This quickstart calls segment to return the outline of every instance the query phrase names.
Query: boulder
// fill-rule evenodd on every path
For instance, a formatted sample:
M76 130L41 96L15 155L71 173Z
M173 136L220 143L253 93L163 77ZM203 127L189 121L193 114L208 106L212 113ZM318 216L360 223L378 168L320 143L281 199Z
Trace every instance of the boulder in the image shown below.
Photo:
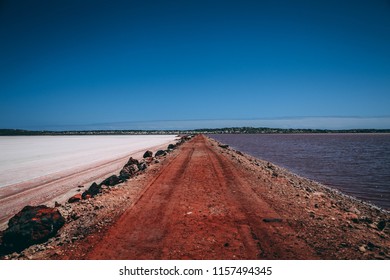
M181 140L184 142L189 140L193 137L190 135L185 135L181 137Z
M102 182L101 183L100 185L110 186L114 186L118 184L123 182L123 180L121 180L117 175L113 175L109 177Z
M19 252L32 245L44 242L55 235L60 228L65 224L65 220L59 211L55 208L50 208L44 205L38 206L27 206L9 220L7 229L3 232L2 243L2 252L4 253Z
M138 166L138 170L141 171L146 170L147 166L147 165L144 161L142 164L141 162Z
M68 199L68 203L72 203L80 201L82 198L82 194L75 194L75 195L71 197Z
M153 157L153 152L149 150L145 152L143 156L143 158Z
M97 185L95 182L91 184L91 186L87 189L89 190L84 191L82 195L82 199L86 199L90 197L94 197L96 195L101 192L101 185Z
M131 157L130 158L126 164L125 166L128 165L134 165L132 164L138 165L139 163L139 161Z
M119 174L120 179L125 180L126 180L132 177L138 170L138 164L126 164L122 169L120 172L120 176Z
M155 155L157 157L161 156L165 156L166 154L166 152L162 150L158 150Z
M169 144L167 148L168 150L172 150L175 149L176 146L173 144Z

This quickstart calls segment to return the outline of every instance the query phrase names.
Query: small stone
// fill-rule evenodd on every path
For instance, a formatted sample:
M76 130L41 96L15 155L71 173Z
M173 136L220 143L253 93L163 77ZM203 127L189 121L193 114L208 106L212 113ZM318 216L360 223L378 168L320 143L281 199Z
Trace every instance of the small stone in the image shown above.
M68 203L73 203L81 200L82 198L82 194L77 194L68 199Z
M267 223L282 222L282 219L278 218L264 218L263 221Z
M386 221L384 220L380 220L382 221L378 222L377 227L380 231L384 230L386 226Z
M376 246L376 248L380 248L380 247L371 242L369 242L367 243L368 249L370 249L371 250L375 248Z
M226 144L219 144L219 147L226 149L230 146Z
M70 216L72 220L76 220L80 218L80 216L76 213L72 213Z
M363 253L366 252L366 249L364 245L363 245L359 247L359 251Z

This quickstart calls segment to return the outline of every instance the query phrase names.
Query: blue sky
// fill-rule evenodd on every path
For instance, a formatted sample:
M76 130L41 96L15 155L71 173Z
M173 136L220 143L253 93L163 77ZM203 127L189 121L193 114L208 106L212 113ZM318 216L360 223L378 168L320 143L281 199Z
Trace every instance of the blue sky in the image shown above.
M1 0L0 5L0 128L53 129L141 128L146 127L161 128L178 127L233 126L251 124L258 126L337 128L390 128L390 2L383 0L361 1L246 1L201 1L126 1L76 0L48 1Z

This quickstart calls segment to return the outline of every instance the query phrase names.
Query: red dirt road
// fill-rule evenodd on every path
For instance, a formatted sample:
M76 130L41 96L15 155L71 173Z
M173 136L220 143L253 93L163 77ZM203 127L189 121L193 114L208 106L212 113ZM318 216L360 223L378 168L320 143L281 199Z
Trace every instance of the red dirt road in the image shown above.
M145 189L140 197L119 219L107 232L103 239L95 245L94 249L87 254L86 259L314 259L318 258L314 252L284 220L265 222L264 219L282 217L254 191L260 183L252 178L250 173L240 168L232 161L219 153L205 137L200 135L181 147L181 151L153 180Z

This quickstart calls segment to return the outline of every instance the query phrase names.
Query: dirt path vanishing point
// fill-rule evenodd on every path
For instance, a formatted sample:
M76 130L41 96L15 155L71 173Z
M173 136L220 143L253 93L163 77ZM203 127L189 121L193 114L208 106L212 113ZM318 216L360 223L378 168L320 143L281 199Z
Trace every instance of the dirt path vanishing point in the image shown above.
M189 145L184 145L181 151L154 179L145 189L140 197L119 219L108 231L104 237L85 258L90 259L259 259L318 259L315 253L296 233L279 215L279 214L254 191L259 182L252 183L245 172L234 165L232 161L220 154L203 135L194 138Z

